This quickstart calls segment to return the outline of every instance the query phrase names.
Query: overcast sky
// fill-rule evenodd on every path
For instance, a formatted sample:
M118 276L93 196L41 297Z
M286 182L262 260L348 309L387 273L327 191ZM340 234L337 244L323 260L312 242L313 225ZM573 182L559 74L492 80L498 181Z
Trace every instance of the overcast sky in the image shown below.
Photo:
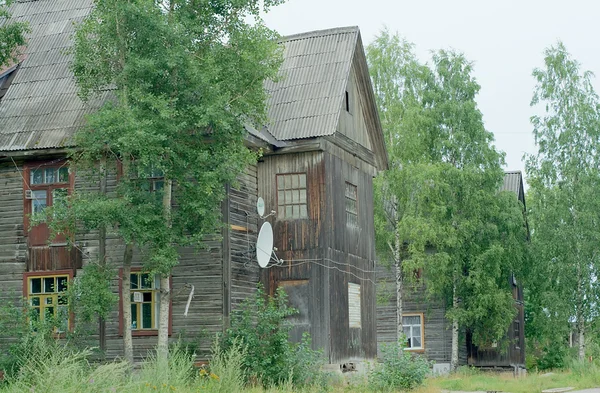
M536 152L529 119L533 112L529 105L534 85L531 73L534 67L543 66L543 49L562 39L571 54L581 62L583 68L600 75L600 2L575 0L568 1L546 0L497 1L481 0L415 0L411 1L375 0L364 1L352 0L289 0L284 4L274 8L265 17L266 24L283 35L335 27L355 25L359 26L366 47L385 25L415 44L417 53L422 60L428 60L430 49L453 48L464 52L467 58L474 62L474 74L481 86L481 91L477 100L484 117L486 128L495 134L496 146L506 153L506 170L524 170L523 154ZM600 90L598 81L594 81L596 90Z

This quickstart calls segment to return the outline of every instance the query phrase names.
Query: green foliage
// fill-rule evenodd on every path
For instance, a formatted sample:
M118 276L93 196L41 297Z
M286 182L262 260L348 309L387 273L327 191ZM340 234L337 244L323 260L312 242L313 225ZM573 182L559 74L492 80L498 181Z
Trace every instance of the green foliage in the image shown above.
M412 271L421 268L429 295L442 298L451 303L453 290L462 301L447 313L449 318L458 320L463 326L472 329L475 343L485 345L502 338L515 315L509 278L514 273L519 280L528 259L525 224L521 206L514 193L498 193L503 179L503 154L493 146L493 135L485 127L476 100L480 87L472 74L472 64L459 52L442 50L434 52L430 64L422 64L417 60L411 44L384 30L366 50L389 155L390 169L378 176L375 182L375 219L378 253L384 262L400 265L405 279L412 280Z
M245 374L248 382L259 382L266 386L280 385L288 381L295 385L306 385L316 382L315 378L320 375L319 369L321 365L320 353L311 349L310 338L306 334L300 343L290 343L289 336L291 325L286 322L287 317L298 312L294 309L289 307L287 303L287 296L283 288L278 288L274 297L267 296L260 285L254 296L246 299L232 315L231 326L221 340L222 351L226 351L237 343L244 345L247 351L244 360Z
M61 323L49 315L42 321L37 318L25 300L22 305L18 306L12 305L6 305L0 308L0 370L4 370L9 379L20 373L22 369L27 363L33 352L42 356L41 350L49 349L44 353L47 358L52 352L49 348L53 348L59 336L55 332Z
M600 198L597 191L600 186L600 113L599 108L600 102L592 84L592 73L581 71L580 64L570 56L561 42L545 50L544 67L535 69L533 73L536 83L531 105L544 114L532 116L532 124L538 152L527 156L529 214L532 231L532 246L536 262L528 273L527 312L528 336L543 341L559 336L565 337L572 327L569 321L576 321L577 330L587 331L590 322L597 314L600 266L597 246L600 240L600 231L597 224L600 219ZM580 358L585 356L581 347Z
M216 341L214 345L210 365L210 373L204 373L200 370L201 383L205 389L208 388L217 393L225 393L242 391L246 383L246 375L245 360L247 357L247 348L240 342L236 339L233 339L230 344L227 350L223 351L220 344Z
M403 340L395 345L384 345L382 348L382 359L381 363L376 364L373 369L369 371L368 381L371 388L376 391L396 391L400 389L405 390L411 390L423 384L425 378L430 372L431 366L424 356L414 355L409 352L404 350Z
M26 44L25 33L30 31L27 23L10 21L11 15L8 9L13 1L13 0L1 1L0 4L0 67L8 65L18 62L19 47Z
M122 162L122 173L116 194L109 197L98 192L78 190L63 210L47 209L46 218L55 230L66 232L79 224L87 228L106 228L126 241L144 247L147 270L167 275L178 260L177 246L199 244L207 234L214 234L221 224L219 204L225 196L225 184L231 183L256 156L244 146L245 124L252 123L263 125L266 119L266 94L263 87L264 79L275 79L281 59L276 33L266 27L260 17L260 12L283 2L279 0L260 1L256 0L213 2L132 0L97 0L89 16L75 28L72 69L82 98L87 101L105 101L100 110L88 116L86 125L74 135L77 149L72 155L72 165L81 173L100 174L98 163L103 158ZM166 213L163 204L163 189L147 179L158 175L176 186L171 203L177 207Z
M83 267L82 272L69 286L69 298L78 321L85 322L90 322L100 317L106 319L113 310L116 305L119 298L113 291L111 287L111 282L117 275L116 271L108 266L93 262L87 264Z

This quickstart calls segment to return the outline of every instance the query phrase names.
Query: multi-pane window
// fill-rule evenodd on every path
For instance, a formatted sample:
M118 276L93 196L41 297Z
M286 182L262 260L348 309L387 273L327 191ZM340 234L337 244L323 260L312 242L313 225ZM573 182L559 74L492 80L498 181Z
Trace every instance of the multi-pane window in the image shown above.
M26 278L27 298L32 311L32 319L36 321L41 321L54 324L57 332L65 332L70 328L68 298L66 292L69 279L69 274L62 274L58 275L45 275L35 276L31 275Z
M29 240L29 245L33 246L46 245L48 241L49 231L46 224L40 224L33 228L29 232L29 215L42 213L47 206L57 206L61 201L65 201L73 182L68 169L65 165L53 167L45 165L38 165L37 167L27 167L27 175L24 186L25 192L25 228L28 232ZM64 235L61 235L52 241L60 243L65 241Z
M308 218L307 203L307 194L306 173L297 173L295 174L278 174L276 179L277 187L277 194L278 216L281 219L297 219Z
M349 182L345 182L345 201L346 221L347 225L353 227L358 227L358 214L357 191L357 187Z
M131 302L132 323L131 330L152 330L157 328L159 305L158 299L159 293L159 280L147 273L136 272L132 272L130 276Z
M404 315L402 319L404 335L406 336L407 342L406 349L411 350L420 349L424 349L423 342L423 320L422 322L423 314L418 314L416 315Z

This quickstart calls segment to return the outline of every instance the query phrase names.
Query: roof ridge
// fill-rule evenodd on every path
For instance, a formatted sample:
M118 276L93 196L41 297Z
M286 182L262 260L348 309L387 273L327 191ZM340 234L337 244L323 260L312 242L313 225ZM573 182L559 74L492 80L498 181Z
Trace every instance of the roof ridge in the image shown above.
M503 172L506 174L522 174L522 171L520 170L508 170Z
M281 37L280 40L282 42L297 40L314 37L320 36L324 36L337 34L350 33L359 33L359 27L355 25L353 26L348 26L317 30L306 32L298 33Z

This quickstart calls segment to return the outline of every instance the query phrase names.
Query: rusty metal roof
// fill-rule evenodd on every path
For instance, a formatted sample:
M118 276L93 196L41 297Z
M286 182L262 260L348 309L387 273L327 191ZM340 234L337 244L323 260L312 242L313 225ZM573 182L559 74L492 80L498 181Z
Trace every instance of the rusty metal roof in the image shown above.
M18 0L11 7L13 18L18 21L28 21L31 31L24 53L24 59L0 104L0 151L24 150L63 147L71 144L71 137L76 129L83 124L85 114L96 108L105 100L104 96L85 105L77 96L77 88L69 67L71 57L65 53L72 44L73 23L82 21L92 8L94 0Z
M354 53L359 35L359 27L343 27L300 34L284 37L281 41L284 48L284 60L280 70L280 80L276 82L266 81L265 86L270 95L268 106L269 123L268 128L277 140L287 140L316 137L334 134L337 126Z

